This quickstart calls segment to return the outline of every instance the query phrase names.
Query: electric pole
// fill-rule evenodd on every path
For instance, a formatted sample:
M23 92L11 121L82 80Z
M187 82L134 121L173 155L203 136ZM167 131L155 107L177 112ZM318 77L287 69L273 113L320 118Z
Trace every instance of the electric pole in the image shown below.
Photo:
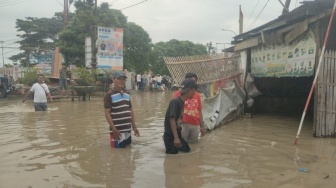
M97 56L96 58L97 53L97 49L95 43L96 45L97 35L97 27L98 26L95 25L91 26L91 54L92 52L91 61L91 65L92 69L96 69L97 65ZM95 0L95 3L93 11L93 15L96 16L97 6L97 0Z
M288 14L289 10L289 5L290 7L291 0L286 0L283 10L282 15L284 15Z
M4 46L3 48L4 41L0 41L0 42L2 46L2 54L3 64L3 68L5 68L4 63L4 54L3 50Z
M67 26L68 20L69 7L69 3L68 0L64 0L64 28Z

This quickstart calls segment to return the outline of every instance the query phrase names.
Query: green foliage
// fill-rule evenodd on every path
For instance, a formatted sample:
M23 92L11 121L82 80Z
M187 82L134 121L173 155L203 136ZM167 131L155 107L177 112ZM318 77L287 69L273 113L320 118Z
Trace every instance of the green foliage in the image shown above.
M154 44L151 43L151 39L148 33L140 26L134 23L127 23L127 18L120 10L110 9L109 3L102 3L95 9L95 0L77 0L69 2L74 4L76 9L75 13L70 13L68 25L64 29L63 22L63 13L55 13L55 16L51 18L38 18L28 17L23 20L18 19L16 23L16 27L19 32L24 33L19 35L22 40L18 42L21 46L20 49L27 51L22 53L14 55L9 58L15 62L19 61L23 66L26 59L26 52L37 49L48 49L52 50L55 46L60 46L60 50L63 55L66 64L70 63L79 67L85 67L85 38L92 36L96 33L97 26L113 27L124 28L124 67L130 71L143 72L150 70L160 74L170 74L163 60L163 57L191 56L192 55L202 55L207 53L206 47L200 44L195 44L189 41L181 41L173 39L167 42L161 42ZM93 49L93 53L96 53L97 49ZM83 84L88 84L85 80Z
M207 50L205 46L201 44L195 44L189 41L181 41L174 39L167 42L161 42L157 43L153 46L153 50L151 56L150 55L151 63L151 70L155 72L156 73L169 75L169 72L164 62L163 57L171 57L188 56L199 55L203 55L207 54Z
M72 71L73 78L74 77L78 79L75 79L77 84L80 85L88 86L89 85L94 85L96 80L96 76L95 71L89 71L84 68L76 68L76 69Z
M31 86L35 83L37 82L38 72L37 74L37 69L33 68L29 68L31 69L27 69L24 74L24 77L18 78L19 79L15 82L22 84ZM50 80L48 78L44 77L45 84L46 83L50 83Z
M137 72L143 72L148 70L149 68L149 59L151 52L151 38L150 38L148 33L140 26L134 23L127 23L126 26L124 34L124 67L128 70L134 70Z
M57 33L62 29L63 25L63 13L55 13L54 17L50 18L41 18L27 17L24 19L16 19L16 27L18 32L23 33L18 35L22 39L16 43L20 43L20 50L29 51L35 50L39 48L44 51L48 50L52 50L54 47L54 43L58 38ZM20 53L10 57L9 59L15 62L20 62L22 66L26 66L25 62L26 60L26 53Z
M206 46L208 53L216 53L216 50L214 46L213 48L212 42L208 43L207 42Z
M96 26L115 27L124 27L128 19L118 10L110 9L108 3L102 3L95 12L93 1L76 1L75 4L76 10L75 14L71 20L66 28L59 33L59 40L57 44L60 46L61 53L65 56L65 62L67 63L71 62L77 66L85 66L85 50L83 46L85 45L85 38L93 35L96 31Z

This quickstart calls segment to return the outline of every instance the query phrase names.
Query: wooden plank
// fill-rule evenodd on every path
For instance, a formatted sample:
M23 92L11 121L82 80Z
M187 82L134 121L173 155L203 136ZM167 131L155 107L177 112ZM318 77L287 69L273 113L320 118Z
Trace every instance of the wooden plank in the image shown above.
M323 127L322 136L325 137L327 133L327 114L328 116L327 109L328 111L327 106L327 99L328 101L327 94L327 86L325 85L322 87L324 88L323 93L324 98L323 109L326 110L322 113L324 113L323 118ZM328 64L329 58L326 58L326 61L324 63L324 72L323 76L324 82L327 82L328 70Z
M333 127L334 122L333 121L333 117L334 113L332 113L333 109L333 86L331 85L329 85L329 101L328 99L329 110L332 111L327 113L329 113L328 124L328 137L329 137L333 134L334 130L334 125ZM333 82L333 72L332 70L334 58L328 58L330 59L329 64L329 71L328 69L329 74L329 78L328 82L331 83ZM329 52L333 55L334 53L333 51Z
M326 86L326 118L326 135L324 136L330 136L330 129L331 121L330 123L331 117L331 112L330 114L331 109L331 105L330 101L331 97L330 93L331 89L331 86ZM330 83L331 73L330 74L331 68L331 62L332 58L328 58L327 65L327 73L326 78L327 83ZM329 54L331 54L331 51L329 51Z
M324 112L332 114L336 114L336 110L328 110L322 109L318 109L319 112Z
M286 44L288 44L304 33L308 28L308 20L306 20L302 22L296 27L286 35L284 39Z
M322 82L321 78L321 74L317 73L314 74L318 74L317 81L317 86L315 90L317 94L316 96L315 94L315 102L316 100L314 107L314 111L316 115L315 114L316 119L314 127L314 132L316 137L320 137L320 131L321 121L320 123L321 117L321 112L316 109L318 109L320 108L321 102L321 87L320 82Z
M331 14L331 10L326 10L328 11L325 11L318 15L316 15L308 19L308 23L312 23L315 22L320 19L330 15ZM303 22L301 22L294 24L284 28L278 30L277 33L277 34L281 34L289 31L297 27L297 25L299 25ZM302 21L304 22L305 21L307 20Z
M314 125L313 127L314 131L314 135L317 136L319 135L319 130L318 132L319 128L318 130L320 124L319 119L320 121L320 112L316 110L319 108L320 88L321 87L317 81L316 89L315 87L315 92L316 94L314 98L315 98L314 107ZM320 80L320 77L316 78L319 80Z
M326 111L322 112L322 125L321 136L325 136L326 134L326 112L324 112ZM322 105L322 109L326 110L326 86L324 85L321 87L323 88L322 91L322 102L323 100ZM323 82L326 82L327 70L327 66L328 58L324 61L323 66Z
M323 85L321 85L320 106L321 109L325 110L324 106L325 102L324 91L325 86ZM320 137L323 136L324 132L323 134L324 127L323 129L324 125L324 119L325 119L324 115L324 111L321 111L320 116L320 135L319 135ZM326 57L321 65L320 75L321 77L321 82L322 82L326 81L324 79L324 66L326 59Z
M322 112L317 111L318 115L317 114L318 118L318 121L316 125L316 136L319 137L321 136L321 132L322 118ZM318 106L317 104L316 109L320 109L322 105L322 87L324 86L320 85L318 87ZM323 67L321 64L321 67L320 72L314 74L318 74L318 78L319 82L322 82L323 81L322 77L323 77L322 73Z
M330 117L329 132L329 137L333 135L334 133L334 129L335 125L334 116L336 114L332 113L331 113ZM333 96L334 90L334 86L332 85L330 85L330 95L330 110L333 111L334 109L333 103L335 99L334 98L334 94ZM334 81L334 73L333 69L334 65L334 59L336 58L331 58L330 64L330 68L329 73L330 71L330 83L333 83ZM332 52L333 56L335 53L333 50Z
M252 47L259 45L260 42L261 44L260 40L261 40L259 36L257 37L251 38L243 41L237 44L235 44L234 49L234 51L237 51Z
M335 57L333 58L332 65L333 63L332 68L332 76L333 74L332 81L335 85L336 83L336 74L335 76L336 72L336 51L334 51L333 54ZM332 95L333 99L332 106L332 111L336 111L336 85L333 86ZM333 134L335 138L336 136L336 114L333 114L332 118L333 124L333 130L332 134Z
M319 137L323 136L324 119L325 117L324 118L324 113L322 110L320 113L320 118L319 133ZM324 106L324 85L321 85L320 96L320 103L319 108L321 108L321 110ZM321 77L321 82L324 82L324 63L326 60L325 58L322 65L321 63L321 68L319 73L320 79ZM324 108L323 110L325 110Z
M331 81L330 83L324 82L319 82L320 85L331 86L336 86L336 83L335 83Z

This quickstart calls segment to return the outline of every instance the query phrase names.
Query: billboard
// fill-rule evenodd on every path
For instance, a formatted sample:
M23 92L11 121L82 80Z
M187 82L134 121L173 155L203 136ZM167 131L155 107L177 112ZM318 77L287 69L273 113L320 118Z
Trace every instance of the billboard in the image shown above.
M251 72L254 77L290 77L313 76L314 74L315 61L316 51L316 43L312 33L308 31L308 33L297 41L290 45L265 45L252 48L251 53Z
M97 68L103 68L115 70L122 70L123 68L123 29L121 28L116 28L102 27L98 26L97 31L98 35L97 40L97 49L98 47L97 56Z
M30 52L29 55L29 63L34 66L34 67L38 69L38 73L49 75L53 74L52 73L53 54L52 52L46 52L38 53Z
M38 53L30 52L29 57L29 61L30 65L31 65L37 69L39 74L44 74L53 77L57 78L58 76L58 72L60 68L62 63L64 63L64 60L62 55L59 51L59 47L56 47L54 51L44 51L40 53Z

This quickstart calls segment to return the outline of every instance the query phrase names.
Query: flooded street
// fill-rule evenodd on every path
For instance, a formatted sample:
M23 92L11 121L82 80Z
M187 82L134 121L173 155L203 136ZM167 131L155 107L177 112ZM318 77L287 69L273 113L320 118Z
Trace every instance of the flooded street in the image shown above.
M61 102L49 103L49 112L34 112L33 104L31 100L23 104L16 100L0 101L0 188L14 188L29 187L34 188L57 187L122 187L146 188L177 187L203 187L208 188L229 187L334 187L336 183L336 139L312 138L313 131L312 120L305 120L297 147L293 143L301 117L293 117L256 115L252 118L242 118L214 130L203 137L199 143L190 145L192 150L189 154L166 155L162 139L164 115L172 94L171 92L151 92L139 93L132 94L132 103L135 110L135 117L141 137L132 137L133 141L132 145L124 149L110 149L108 126L104 116L103 103L103 97L96 96L89 101L78 101L72 102L68 99ZM299 168L306 168L309 172L299 172Z

